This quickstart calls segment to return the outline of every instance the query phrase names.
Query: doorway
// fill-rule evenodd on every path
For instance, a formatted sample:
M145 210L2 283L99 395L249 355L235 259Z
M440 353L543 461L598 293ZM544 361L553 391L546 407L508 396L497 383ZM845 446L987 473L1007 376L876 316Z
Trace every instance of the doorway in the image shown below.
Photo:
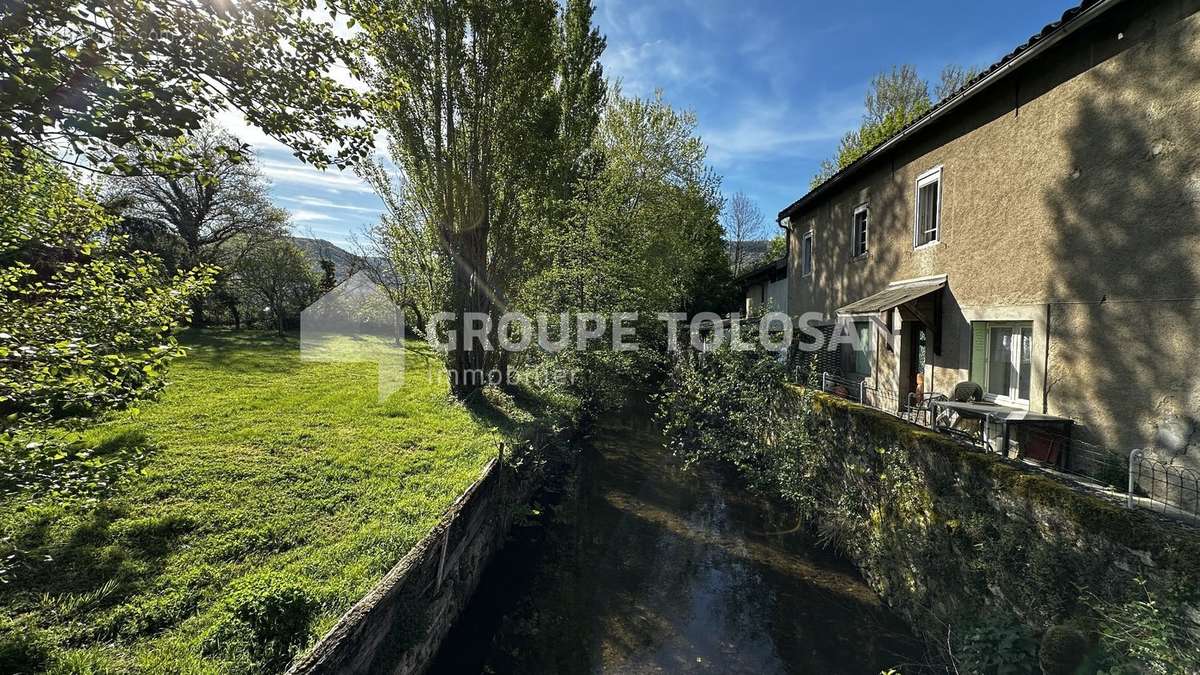
M912 342L909 352L909 363L907 380L908 390L912 395L912 405L920 405L924 400L926 394L925 375L927 360L928 338L928 332L924 324L914 321Z

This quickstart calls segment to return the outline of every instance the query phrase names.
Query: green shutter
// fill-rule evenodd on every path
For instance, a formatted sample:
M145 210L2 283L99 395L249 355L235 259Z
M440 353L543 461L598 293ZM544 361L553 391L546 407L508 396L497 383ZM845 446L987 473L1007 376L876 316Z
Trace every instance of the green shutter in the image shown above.
M985 386L984 380L986 369L987 347L987 322L972 322L972 344L969 380L981 386Z

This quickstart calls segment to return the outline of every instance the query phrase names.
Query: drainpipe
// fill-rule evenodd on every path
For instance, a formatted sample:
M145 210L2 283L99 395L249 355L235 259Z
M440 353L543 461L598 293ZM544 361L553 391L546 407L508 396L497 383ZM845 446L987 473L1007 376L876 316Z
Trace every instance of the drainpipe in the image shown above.
M791 305L793 301L791 285L790 271L788 262L790 257L790 246L792 231L790 217L778 217L776 221L777 226L781 228L785 231L785 247L784 268L787 279L785 285L786 297L785 306L781 310L786 314L790 314Z
M1052 303L1046 303L1045 328L1045 345L1044 356L1043 379L1043 414L1048 414L1048 397L1050 377L1049 369Z

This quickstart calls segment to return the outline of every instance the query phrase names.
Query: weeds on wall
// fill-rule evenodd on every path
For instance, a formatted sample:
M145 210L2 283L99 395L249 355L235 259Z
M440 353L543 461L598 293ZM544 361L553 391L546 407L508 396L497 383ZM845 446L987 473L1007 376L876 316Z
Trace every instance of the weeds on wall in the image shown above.
M825 539L847 554L882 597L928 637L947 669L980 674L1097 672L1185 672L1199 662L1200 625L1190 625L1198 603L1194 566L1162 571L1156 585L1133 586L1131 573L1112 562L1106 541L1127 541L1138 550L1170 548L1161 537L1122 533L1123 511L1090 498L1062 496L1066 488L955 445L943 438L875 411L852 409L812 390L786 385L786 366L765 351L733 351L726 348L680 356L658 401L657 416L673 452L687 462L720 461L735 466L755 490L784 500L812 522ZM1190 591L1171 594L1162 587L1164 578L1191 579Z

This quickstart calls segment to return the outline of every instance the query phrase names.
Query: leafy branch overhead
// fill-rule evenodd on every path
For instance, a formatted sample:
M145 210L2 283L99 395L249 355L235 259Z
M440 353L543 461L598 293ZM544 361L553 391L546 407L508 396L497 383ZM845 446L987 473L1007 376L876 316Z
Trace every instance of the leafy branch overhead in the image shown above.
M167 277L155 256L128 248L127 237L110 233L114 220L95 202L93 193L81 189L57 166L28 155L23 161L24 174L13 171L13 159L0 151L0 433L0 493L8 493L45 474L45 461L63 455L61 434L47 432L52 426L95 417L109 410L126 408L162 389L166 365L183 353L172 334L188 317L188 302L209 286L213 270L202 268ZM55 484L61 488L64 478L58 475Z
M19 152L29 148L51 157L67 151L81 156L89 165L127 174L140 170L134 155L152 156L161 167L188 167L188 156L168 141L200 127L204 120L229 107L241 111L250 123L292 148L297 157L316 166L346 166L370 152L372 140L366 96L330 77L333 69L349 62L351 41L337 36L333 22L340 15L338 2L245 0L234 3L215 0L144 2L140 0L11 0L0 7L0 140ZM245 157L248 147L238 144L223 148L230 156Z
M860 127L842 136L835 157L823 161L819 170L810 183L810 188L815 188L884 142L891 138L931 109L935 102L930 96L928 84L919 77L914 66L906 64L878 74L873 78L864 102L864 114ZM953 95L980 73L976 67L965 68L952 64L944 68L935 87L938 102Z

